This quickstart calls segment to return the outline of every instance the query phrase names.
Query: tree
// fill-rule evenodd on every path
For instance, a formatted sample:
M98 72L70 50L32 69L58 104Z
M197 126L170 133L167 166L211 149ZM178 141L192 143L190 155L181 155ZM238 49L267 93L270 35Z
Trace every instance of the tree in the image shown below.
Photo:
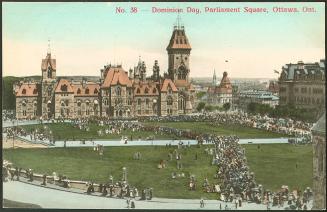
M252 102L248 104L247 108L250 113L255 113L256 111L257 104L253 102Z
M197 107L197 111L199 111L199 112L203 110L205 107L206 103L204 102L200 102Z
M224 110L227 111L230 109L231 105L228 101L227 103L224 103L223 106Z
M204 109L207 111L213 111L214 107L211 105L206 105Z

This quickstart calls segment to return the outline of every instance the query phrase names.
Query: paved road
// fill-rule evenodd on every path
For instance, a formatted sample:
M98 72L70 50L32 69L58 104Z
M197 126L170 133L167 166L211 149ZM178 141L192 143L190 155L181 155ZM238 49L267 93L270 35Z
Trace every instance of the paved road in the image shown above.
M62 191L54 189L50 189L45 187L37 186L16 181L3 182L3 198L10 200L34 204L40 205L43 208L61 208L70 209L74 208L79 209L122 209L126 208L126 200L113 198L93 196L84 194ZM136 209L182 209L191 210L198 209L219 210L219 205L221 202L223 210L225 207L225 203L217 200L205 200L205 208L200 208L199 200L195 199L176 199L154 198L150 201L145 201L135 200ZM242 207L237 209L244 210L266 210L266 206L262 204L248 203L243 203ZM228 207L234 209L234 204L228 203ZM283 210L284 208L273 207L274 210Z

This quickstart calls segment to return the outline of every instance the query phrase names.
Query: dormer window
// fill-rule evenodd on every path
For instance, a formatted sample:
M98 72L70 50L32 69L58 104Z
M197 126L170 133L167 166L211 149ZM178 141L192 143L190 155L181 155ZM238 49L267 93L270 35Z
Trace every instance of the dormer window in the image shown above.
M67 85L65 84L61 86L61 91L66 92L67 92Z
M98 91L95 87L94 94L98 94Z
M89 89L87 87L85 90L85 94L89 94Z
M156 92L156 87L155 89L154 87L152 92L155 94Z
M139 94L140 93L140 89L138 88L136 93Z
M26 94L26 89L23 89L22 92L22 94Z
M145 94L148 94L149 90L148 88L145 88Z
M79 88L78 87L77 94L81 94L81 89Z
M33 94L37 94L37 89L34 89L33 92Z

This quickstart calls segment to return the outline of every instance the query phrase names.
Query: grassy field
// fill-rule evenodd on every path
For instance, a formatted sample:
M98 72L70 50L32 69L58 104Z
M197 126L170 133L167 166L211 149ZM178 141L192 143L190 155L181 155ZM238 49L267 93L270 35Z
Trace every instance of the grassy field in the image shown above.
M255 174L257 182L271 189L275 190L279 189L283 185L287 185L291 188L294 189L298 188L302 190L308 186L312 188L312 176L313 178L312 169L312 145L304 146L295 146L288 144L266 144L260 145L260 149L255 145L243 145L245 148L249 167Z
M152 126L154 125L167 126L175 128L184 129L189 129L192 131L202 133L211 133L219 135L236 135L240 137L241 138L273 138L288 137L287 135L276 133L270 132L263 130L257 129L241 126L224 125L216 126L209 125L209 123L207 122L146 122L143 124Z
M123 130L120 135L116 134L109 134L101 136L97 135L97 131L101 129L106 129L103 127L101 127L94 124L90 124L90 131L81 130L72 126L71 124L67 123L55 123L53 124L43 124L46 126L52 131L53 135L56 140L73 139L95 139L99 140L104 139L121 139L122 136L128 136L129 139L133 138L135 140L140 138L145 139L150 136L155 136L156 139L178 139L183 137L181 137L165 134L154 134L153 132L145 131L137 131L133 132L130 130ZM21 126L29 132L37 128L39 130L43 128L43 126L38 124L39 125L29 125Z
M154 196L172 198L199 198L201 197L214 198L214 194L207 194L203 193L200 187L195 191L188 191L188 181L190 174L194 174L201 184L206 176L213 183L213 176L215 172L215 167L210 166L211 158L204 153L204 148L193 147L181 150L183 167L182 171L177 170L176 160L168 161L168 167L164 169L157 169L160 159L168 160L168 153L175 148L157 147L106 147L103 156L99 156L92 148L70 148L40 149L25 149L3 150L4 159L7 159L20 167L25 167L34 169L35 173L46 173L50 174L55 171L59 174L63 174L69 177L69 179L84 180L92 180L99 183L106 183L109 179L109 175L113 175L115 181L122 178L122 167L126 166L128 173L128 180L130 184L135 186L139 189L152 187L154 191ZM185 178L171 179L171 172L181 173L185 173ZM133 160L133 154L139 151L142 155L142 160ZM194 159L196 152L198 155L198 160Z
M56 140L73 139L120 139L122 135L126 136L130 139L132 135L132 139L145 139L150 136L155 136L156 139L183 139L183 137L179 137L171 135L165 134L155 134L149 131L139 131L133 132L130 130L123 130L120 135L115 134L111 134L100 136L96 133L100 129L104 129L104 127L101 127L94 124L90 124L90 130L88 131L81 130L72 126L71 124L65 123L56 123L52 124L44 124L51 129L53 135ZM280 134L252 128L240 126L232 126L228 125L212 126L207 123L209 122L146 122L143 124L150 126L167 126L180 129L188 129L195 132L204 133L211 133L219 135L236 135L242 138L270 138L289 137L286 135ZM43 127L40 125L27 125L22 127L28 131L28 132L37 128L42 130Z
M154 196L158 197L175 198L216 198L215 194L210 194L204 193L200 187L205 177L208 177L210 183L217 182L213 177L216 168L210 165L211 158L204 153L204 147L198 148L194 146L188 149L181 150L182 156L183 168L180 172L176 167L176 160L168 161L168 167L164 169L157 169L160 159L168 160L168 152L174 150L174 148L142 146L144 147L106 147L103 156L99 156L90 148L66 148L44 149L11 149L3 150L3 158L13 162L18 167L30 168L34 169L35 173L46 173L50 174L54 171L67 176L71 179L82 180L93 180L99 183L103 183L108 181L108 176L113 174L114 180L121 179L122 175L122 167L127 167L128 173L128 181L139 189L150 187L154 188ZM294 146L287 144L264 144L258 150L257 145L245 145L246 153L251 171L254 172L258 183L261 183L265 188L269 188L274 190L285 184L293 188L298 187L302 189L308 186L312 186L312 150L311 146ZM188 191L188 178L191 174L195 175L198 183L197 191ZM171 179L171 172L179 173L184 172L186 176L185 178ZM142 160L132 160L133 154L138 151L142 154ZM198 160L194 159L196 152L198 155ZM298 168L294 168L296 163L298 163Z

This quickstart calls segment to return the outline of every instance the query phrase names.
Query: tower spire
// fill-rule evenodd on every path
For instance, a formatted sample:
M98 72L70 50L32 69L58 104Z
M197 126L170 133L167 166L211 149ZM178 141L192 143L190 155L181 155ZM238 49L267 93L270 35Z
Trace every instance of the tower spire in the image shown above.
M216 75L215 69L214 68L213 81L213 86L215 86L217 84Z
M50 42L50 38L48 38L48 45L47 54L51 54Z

